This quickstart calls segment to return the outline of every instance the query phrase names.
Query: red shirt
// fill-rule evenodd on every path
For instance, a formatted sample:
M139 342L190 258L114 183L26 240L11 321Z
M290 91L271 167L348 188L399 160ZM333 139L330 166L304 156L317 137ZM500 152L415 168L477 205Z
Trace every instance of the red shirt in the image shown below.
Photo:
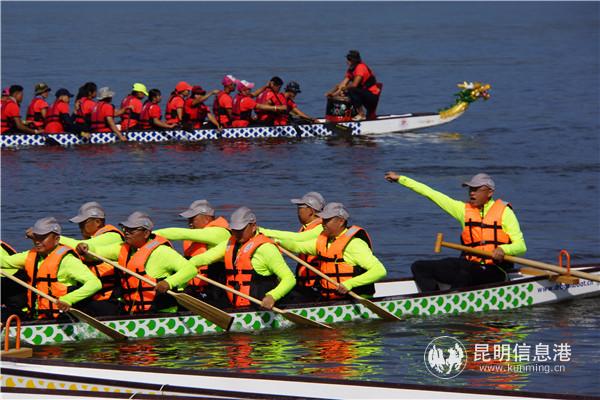
M151 103L150 101L146 101L143 107L140 117L140 125L139 125L141 129L151 129L154 127L152 123L153 119L161 119L161 110L159 105L155 103Z
M75 122L79 124L85 124L89 122L89 118L91 118L91 114L96 104L94 100L87 98L81 98L78 105L76 107L75 113L77 117Z
M8 131L13 131L17 128L14 125L14 117L20 118L20 109L19 105L15 101L11 99L2 102L2 121L0 133L4 133Z
M234 102L233 108L234 120L232 123L232 127L245 127L249 126L251 113L254 108L256 107L257 103L252 97L246 96L242 96L238 94Z
M195 99L189 98L185 100L184 111L184 121L191 123L194 129L200 129L206 118L209 112L209 108L203 103L192 105L193 100Z
M46 119L46 123L44 131L47 133L60 133L64 132L64 128L60 118L64 114L69 115L69 104L59 100L56 100L54 104L50 107L47 113Z
M122 114L121 119L121 130L129 130L138 124L143 105L141 100L139 98L132 95L128 95L121 103L121 108L124 108L128 106L133 106L133 110L129 109Z
M28 122L32 122L35 128L38 129L42 128L44 125L44 118L41 113L42 110L48 108L48 104L45 99L40 96L35 96L32 100L27 110L26 121Z
M224 110L228 109L232 109L233 105L233 100L230 95L224 92L220 92L217 96L214 102L213 107L213 112L217 117L220 124L225 127L229 126L229 118Z
M359 76L362 78L360 83L360 87L364 87L368 79L373 75L367 65L363 63L359 63L354 69L353 71L348 70L345 76L353 82L354 77ZM369 90L372 93L376 95L380 95L380 90L377 85L373 85L365 89Z
M92 131L97 132L110 132L113 130L108 126L106 118L109 117L114 117L114 106L110 103L99 101L94 108L92 112L91 119L91 127Z
M177 95L173 95L169 100L166 107L165 112L166 123L176 123L181 122L177 115L177 110L185 108L184 107L185 102L182 96Z
M274 105L276 106L285 104L285 96L281 93L275 93L272 89L267 89L261 93L257 99L258 104ZM260 110L256 111L258 121L265 122L274 122L277 126L278 113L268 112Z

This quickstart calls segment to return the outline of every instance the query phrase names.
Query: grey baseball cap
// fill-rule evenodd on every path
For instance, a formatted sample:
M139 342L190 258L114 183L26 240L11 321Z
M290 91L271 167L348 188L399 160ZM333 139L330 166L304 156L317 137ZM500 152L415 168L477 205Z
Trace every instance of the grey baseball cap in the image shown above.
M317 192L307 192L302 198L296 199L291 199L291 202L298 205L306 205L312 208L317 211L322 211L325 204L325 200L321 194Z
M130 214L126 220L121 222L120 224L125 227L130 228L139 228L141 227L151 231L154 225L152 220L148 215L140 211L136 211Z
M486 186L495 191L495 184L491 177L487 174L483 173L478 173L472 177L469 181L463 182L462 187L477 187Z
M245 228L249 223L256 223L256 217L252 210L247 207L240 207L232 213L230 220L230 229L237 230L241 230Z
M51 233L55 233L59 235L61 234L61 227L57 221L54 217L46 217L36 221L34 225L30 228L33 234L40 235L45 235Z
M349 212L345 209L343 204L341 203L332 202L327 204L320 213L316 214L323 219L327 219L335 217L339 217L345 219L345 220L349 219Z
M95 202L87 202L80 207L78 213L79 214L69 220L74 223L80 223L90 218L105 218L105 212L103 208L99 203Z
M114 97L115 93L116 92L111 91L109 87L103 87L98 90L97 99L101 100L106 98L110 98Z
M187 210L180 214L179 215L185 218L190 218L194 217L199 214L211 216L214 216L215 211L208 201L203 199L204 200L197 200L192 203Z

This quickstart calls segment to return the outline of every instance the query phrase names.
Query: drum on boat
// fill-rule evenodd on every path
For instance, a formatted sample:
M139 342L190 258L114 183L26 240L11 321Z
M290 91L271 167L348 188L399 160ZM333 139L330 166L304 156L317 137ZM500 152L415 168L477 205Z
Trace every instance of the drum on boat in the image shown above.
M332 122L346 122L351 121L353 116L356 115L356 112L350 101L349 97L328 97L327 101L325 117L326 120Z

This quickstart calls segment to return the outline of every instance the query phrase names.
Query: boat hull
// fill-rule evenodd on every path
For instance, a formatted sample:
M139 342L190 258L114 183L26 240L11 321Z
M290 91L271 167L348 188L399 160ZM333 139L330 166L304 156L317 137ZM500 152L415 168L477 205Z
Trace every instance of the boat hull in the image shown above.
M511 282L486 285L467 289L424 294L417 293L414 281L408 279L392 282L377 283L374 302L400 318L416 316L425 316L514 309L527 306L561 301L584 296L600 295L600 283L584 280L574 285L558 284L544 276L530 277L514 274ZM107 325L131 338L142 338L212 334L223 332L221 328L199 316L182 313L177 314L127 317L122 317L103 320ZM76 322L59 323L50 321L41 323L33 321L23 323L21 330L21 341L33 345L55 344L89 339L106 338L103 334L87 324ZM364 306L350 301L292 306L286 308L307 318L327 324L374 319L380 318ZM230 330L236 332L254 331L265 329L276 329L290 327L292 323L273 312L248 309L243 311L236 310L232 312L234 320ZM600 266L582 268L582 270L600 276ZM16 336L16 329L11 326L10 337Z

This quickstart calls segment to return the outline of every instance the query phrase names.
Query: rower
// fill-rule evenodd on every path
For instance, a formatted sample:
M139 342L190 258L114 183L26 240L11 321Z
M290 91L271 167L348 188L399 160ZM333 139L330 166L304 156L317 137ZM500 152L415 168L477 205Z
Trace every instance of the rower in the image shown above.
M148 312L174 312L178 309L174 297L164 294L169 289L175 290L185 287L186 283L197 274L195 267L172 248L168 240L153 233L152 229L154 224L148 215L139 211L135 211L124 221L120 225L125 237L125 243L115 243L103 246L96 246L91 243L80 243L77 247L77 252L85 256L90 250L105 258L115 261L126 268L157 282L156 288L126 273L121 273L122 297L124 301L123 311L130 314Z
M78 126L80 131L84 131L89 132L91 129L91 115L96 105L95 98L97 94L97 85L93 82L87 82L82 86L80 87L74 105L74 112L75 122Z
M189 228L166 228L154 231L156 234L170 240L183 240L184 257L188 259L201 254L223 242L227 242L231 236L227 220L220 216L215 218L215 210L206 199L193 201L188 209L179 215L187 219ZM205 282L198 278L193 278L185 289L186 293L221 308L229 305L222 290ZM225 283L225 265L221 262L216 262L209 265L200 265L197 272L221 283Z
M107 225L105 221L105 212L102 206L96 202L87 202L80 207L77 215L69 220L78 224L84 240L76 240L62 235L60 243L75 248L80 243L84 243L99 246L109 245L115 243L122 244L124 240L124 235L119 229L112 225ZM109 264L101 261L84 258L81 259L100 280L103 288L93 296L90 301L83 301L79 308L85 312L95 316L117 315L119 311L120 284L119 271Z
M317 192L309 192L300 198L291 199L292 203L297 205L297 215L301 226L298 232L285 231L268 229L260 227L260 232L266 236L278 240L293 240L298 242L315 239L320 235L323 230L322 220L317 214L322 211L325 204L325 200L321 194ZM304 266L299 263L296 267L296 274L298 298L293 300L300 302L318 300L320 293L315 286L317 275ZM319 264L315 256L304 254L299 254L301 259L318 268Z
M103 87L98 90L98 101L95 105L91 113L90 122L91 120L91 130L94 132L113 132L118 137L120 141L127 141L127 139L121 132L114 119L117 116L122 114L124 110L120 109L116 111L114 107L111 103L115 93L108 87Z
M70 100L73 96L66 88L60 88L55 92L56 100L49 109L45 119L46 124L44 130L47 133L54 133L71 132L75 133L77 131L70 116L69 105Z
M177 124L169 124L161 120L162 114L159 104L162 98L161 93L159 89L150 89L147 100L144 104L141 112L139 126L139 130L152 130L173 129Z
M26 123L31 127L35 129L43 130L49 106L47 100L51 89L45 82L40 82L35 85L35 95L28 107L26 117Z
M289 121L289 117L296 117L308 122L317 123L319 122L319 120L311 117L306 114L299 109L295 101L297 94L301 93L300 86L296 81L290 81L286 86L283 95L285 99L285 104L287 108L287 112L280 114L280 117L276 121L275 125L287 125Z
M358 121L369 119L369 120L376 119L376 110L381 92L382 84L378 83L371 69L362 61L360 53L355 50L350 50L346 56L348 67L344 79L329 92L325 95L330 98L338 96L343 94L347 94L357 113L353 120Z
M2 259L2 268L13 268L24 269L28 276L28 283L45 293L57 298L59 302L55 304L40 296L28 292L28 302L32 318L57 318L59 313L68 311L71 306L94 295L101 287L101 282L81 261L73 249L60 243L61 228L55 218L47 217L38 220L26 233L33 243L33 248L28 251L17 253Z
M238 93L233 101L232 110L232 119L233 117L232 127L248 127L255 119L252 114L253 110L269 111L278 113L279 112L284 112L287 110L287 106L283 105L277 105L259 104L253 99L268 87L264 86L251 93L250 91L255 85L254 83L243 80L237 82Z
M232 116L232 110L233 100L230 94L234 91L237 83L237 79L231 75L226 75L222 80L223 90L218 93L215 97L213 105L213 113L221 126L226 128L231 126Z
M183 118L183 127L190 130L202 128L206 119L208 119L215 126L219 129L221 128L220 124L211 112L209 107L204 103L211 95L215 95L221 91L215 89L215 90L207 93L202 87L197 85L192 87L191 96L185 100Z
M148 96L148 92L146 86L141 83L134 83L132 89L131 93L122 100L121 107L124 111L121 117L121 131L131 131L139 124L140 116L142 111L143 103L142 101L144 97Z
M280 241L280 245L286 249L296 253L316 256L321 271L337 282L337 286L322 278L318 282L322 300L330 300L343 298L351 290L366 297L375 294L374 283L385 277L387 272L384 266L373 253L370 237L364 229L358 226L348 226L349 213L341 203L329 203L316 215L321 218L323 230L315 239L300 241L285 239Z
M283 84L283 80L279 76L274 76L267 84L265 89L259 94L256 100L257 104L278 105L286 105L286 100L280 90ZM272 126L277 124L280 114L259 110L256 113L258 123L262 125Z
M475 175L461 186L468 187L469 202L465 203L452 198L408 177L399 175L395 172L387 172L384 178L390 182L396 182L431 200L443 210L460 222L463 229L461 239L463 245L493 253L493 258L484 258L471 254L463 253L460 257L446 258L439 260L422 260L414 262L411 267L415 281L421 292L439 291L438 283L450 284L452 289L470 286L504 281L508 279L507 271L513 268L513 265L504 261L505 254L516 256L526 254L526 245L519 224L510 204L499 199L494 200L495 183L489 175L482 173Z
M296 282L294 276L273 241L257 231L256 216L248 207L241 207L232 213L230 223L231 236L228 241L223 242L202 254L191 258L191 262L195 265L208 265L220 260L225 261L226 285L256 298L262 299L262 307L271 310L275 303L283 298L292 290ZM235 307L242 307L251 305L249 301L229 292L227 293L230 303Z
M171 93L166 105L165 112L165 119L167 124L171 124L178 125L182 123L184 110L185 101L191 93L192 87L190 84L184 81L182 81L177 84L175 88Z
M19 85L12 85L9 89L9 97L1 102L1 111L0 115L1 121L0 134L7 133L18 133L37 134L43 131L40 129L33 129L24 124L20 116L20 105L23 99L23 87Z
M1 285L1 308L0 317L3 324L11 315L16 314L22 319L26 318L28 312L27 297L27 289L11 280L3 277L0 277ZM0 258L4 258L17 253L15 249L7 243L0 239ZM9 268L3 268L2 271L7 274L12 275L24 281L29 280L26 273L23 269Z

